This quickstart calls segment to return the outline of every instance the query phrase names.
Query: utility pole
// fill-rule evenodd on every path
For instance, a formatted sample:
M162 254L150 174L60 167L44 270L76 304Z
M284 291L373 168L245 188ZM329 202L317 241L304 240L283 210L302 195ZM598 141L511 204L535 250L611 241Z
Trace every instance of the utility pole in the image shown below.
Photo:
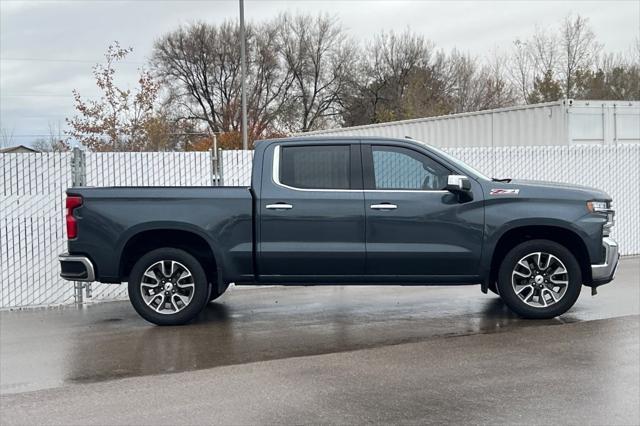
M239 0L240 18L241 58L241 111L242 145L244 150L248 150L247 123L246 89L245 85L246 75L245 40L244 8L244 0Z

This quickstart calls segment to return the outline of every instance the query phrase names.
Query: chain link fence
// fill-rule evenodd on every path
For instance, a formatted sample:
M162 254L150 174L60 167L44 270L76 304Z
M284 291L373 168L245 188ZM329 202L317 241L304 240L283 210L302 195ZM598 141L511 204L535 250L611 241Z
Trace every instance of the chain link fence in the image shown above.
M3 177L0 203L0 308L74 303L76 296L73 284L59 278L58 254L66 250L64 223L64 204L65 190L73 185L104 186L250 186L253 151L234 151L170 153L75 153L0 154L0 171ZM585 146L449 148L447 152L490 176L565 182L597 187L606 191L613 197L617 223L613 235L619 241L622 254L640 254L640 144L606 146ZM126 286L94 283L90 288L94 300L112 300L126 297Z

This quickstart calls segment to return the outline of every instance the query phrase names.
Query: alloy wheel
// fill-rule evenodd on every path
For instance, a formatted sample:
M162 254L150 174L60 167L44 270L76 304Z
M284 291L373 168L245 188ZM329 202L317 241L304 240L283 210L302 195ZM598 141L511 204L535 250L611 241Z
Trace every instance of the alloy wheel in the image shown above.
M557 303L563 298L567 291L569 283L569 276L567 268L561 260L556 256L550 253L544 252L534 252L526 255L519 260L514 267L512 272L511 281L514 292L525 304L535 308L546 308Z
M195 282L191 272L186 266L179 262L172 260L161 260L154 263L144 271L140 285L141 294L144 301L148 307L161 314L174 314L181 311L189 305L193 299L195 288Z

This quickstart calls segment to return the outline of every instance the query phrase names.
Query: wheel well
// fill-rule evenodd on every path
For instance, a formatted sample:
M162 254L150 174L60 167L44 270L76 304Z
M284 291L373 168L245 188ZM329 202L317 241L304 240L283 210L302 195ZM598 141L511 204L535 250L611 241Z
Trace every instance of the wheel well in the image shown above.
M208 282L217 283L217 263L215 257L211 248L204 238L194 233L187 231L161 229L155 230L144 231L135 235L127 241L120 258L120 275L123 281L127 281L129 274L137 260L145 254L158 248L165 247L171 247L181 249L187 252L196 258L201 264L207 275Z
M591 282L591 273L589 257L587 249L581 238L575 233L564 228L551 226L526 226L509 230L501 237L496 245L492 258L490 274L489 286L493 286L497 279L500 263L509 250L521 243L529 240L538 239L544 239L553 241L566 247L576 258L580 266L582 275L582 281L586 283Z

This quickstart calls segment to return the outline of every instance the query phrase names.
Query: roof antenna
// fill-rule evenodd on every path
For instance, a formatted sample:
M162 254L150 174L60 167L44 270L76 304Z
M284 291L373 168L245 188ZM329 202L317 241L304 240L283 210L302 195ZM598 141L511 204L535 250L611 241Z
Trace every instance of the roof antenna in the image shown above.
M413 137L406 135L405 134L405 139L415 140Z

